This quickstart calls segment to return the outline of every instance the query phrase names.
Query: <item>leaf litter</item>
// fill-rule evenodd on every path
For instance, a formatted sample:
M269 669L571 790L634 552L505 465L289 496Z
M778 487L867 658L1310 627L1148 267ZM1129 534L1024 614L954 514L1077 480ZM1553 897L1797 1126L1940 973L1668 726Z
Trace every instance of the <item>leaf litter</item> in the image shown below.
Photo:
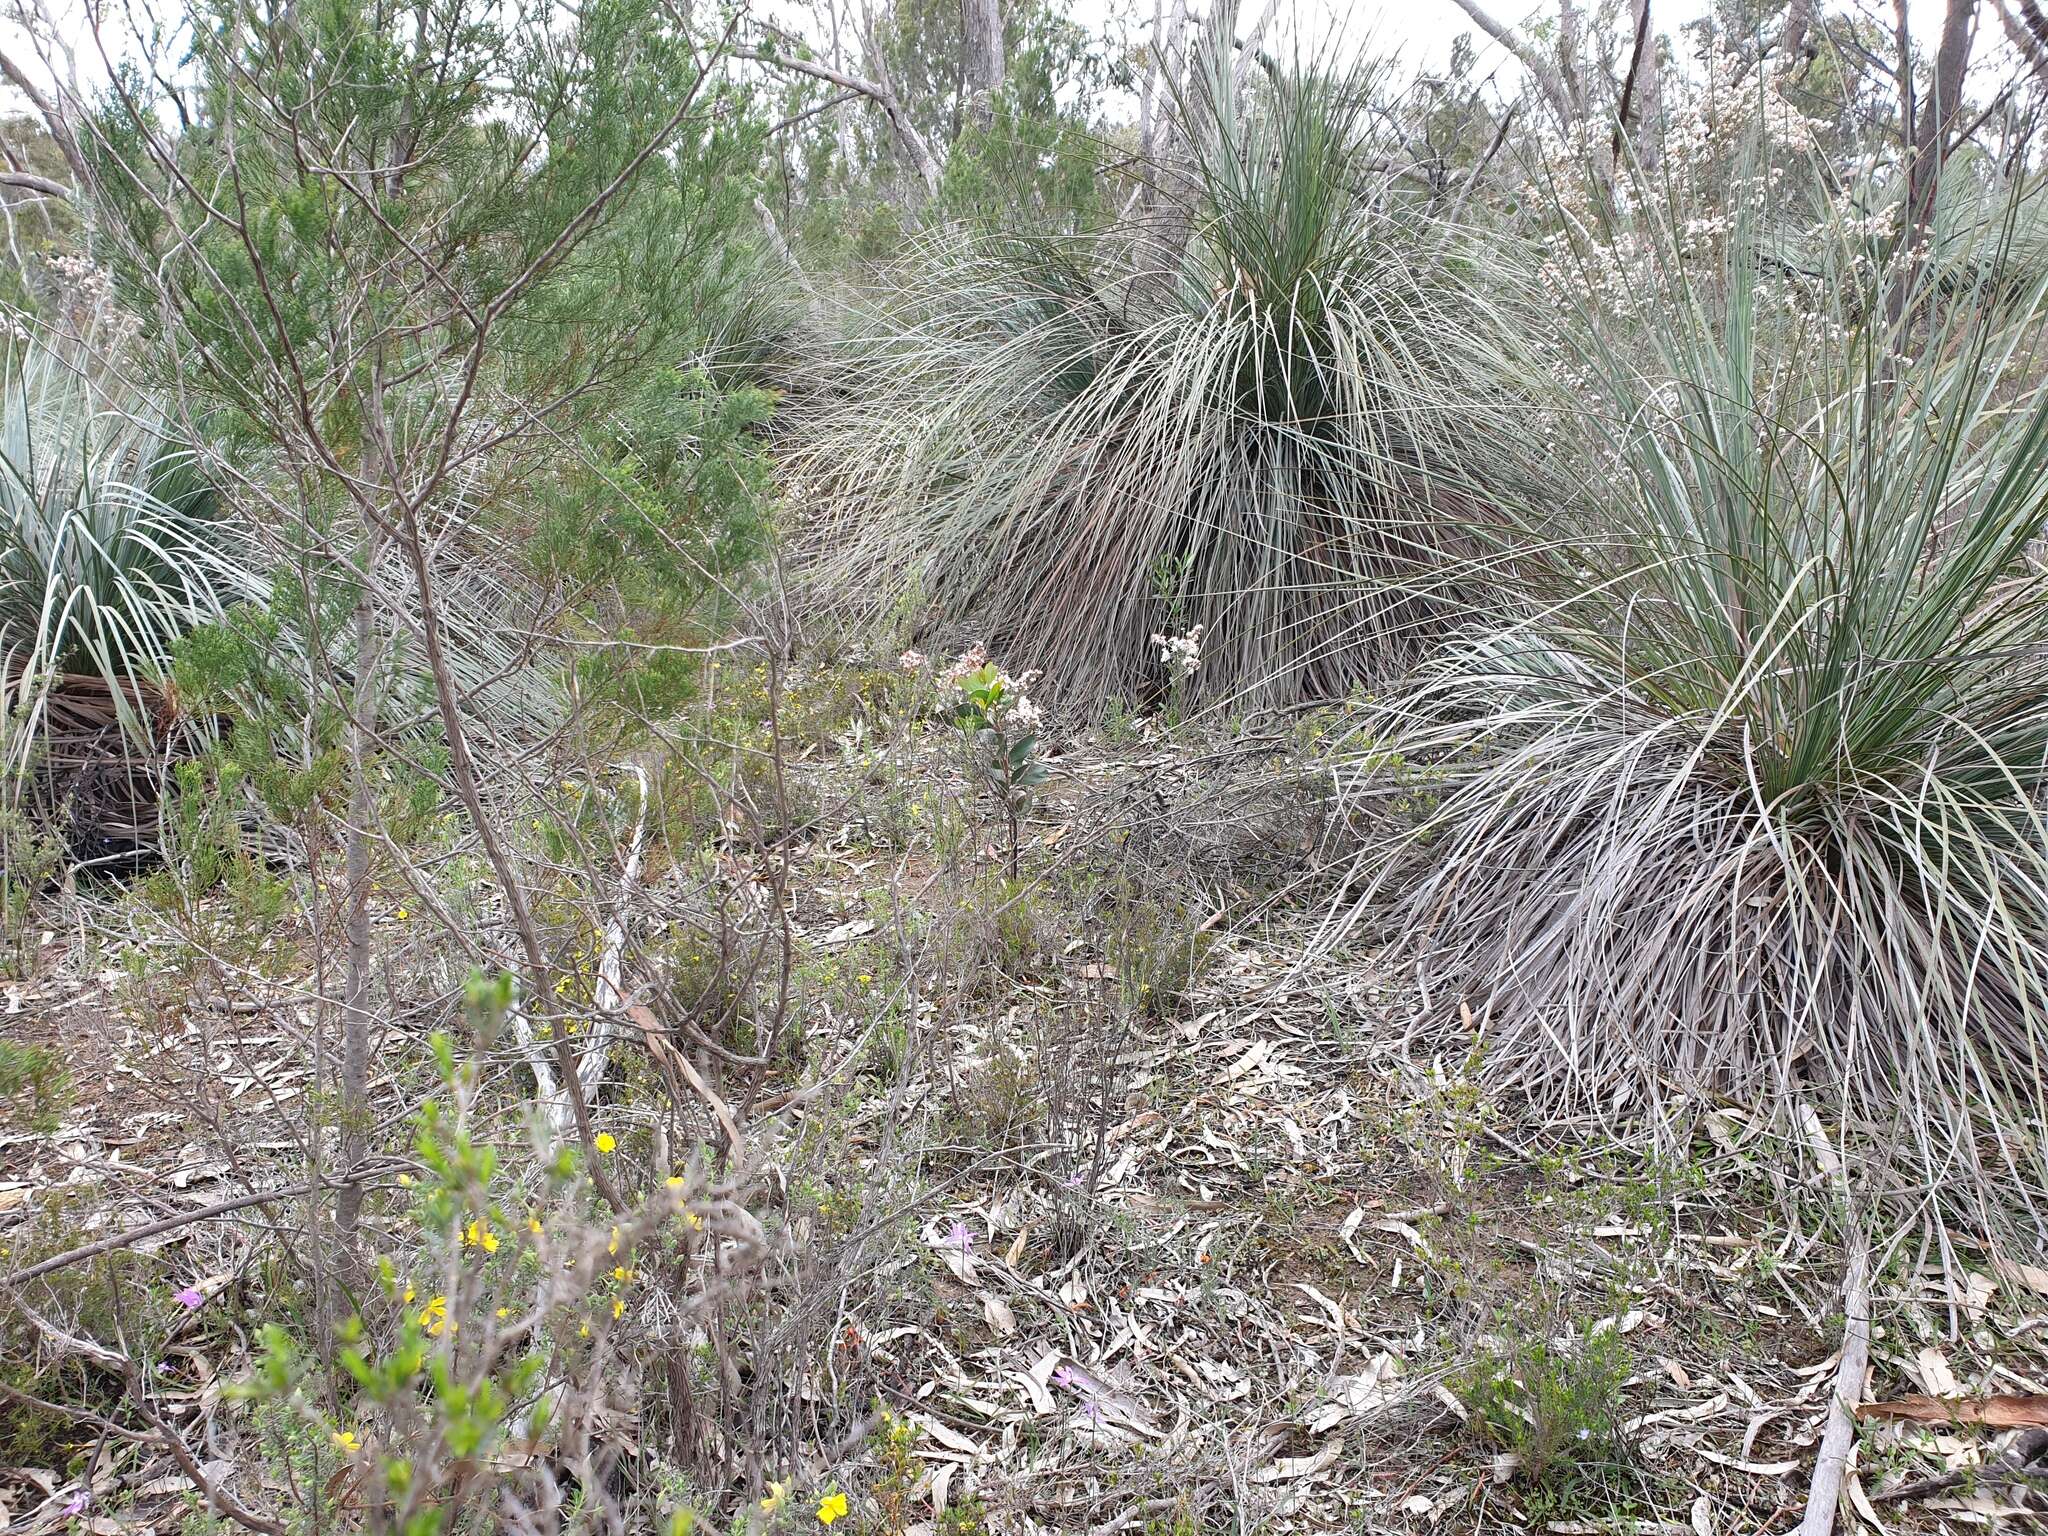
M1305 974L1285 922L1253 935L1211 923L1204 968L1172 1012L1135 1018L1113 1061L1120 1091L1077 1174L1046 1145L968 1161L965 1173L914 1194L919 1245L847 1292L850 1323L885 1370L884 1403L914 1429L915 1494L929 1521L973 1495L996 1531L1117 1530L1178 1514L1277 1531L1521 1529L1527 1465L1475 1433L1467 1376L1509 1326L1613 1336L1633 1364L1618 1393L1621 1429L1645 1477L1641 1505L1614 1518L1548 1517L1547 1531L1766 1532L1798 1508L1828 1405L1835 1344L1802 1315L1823 1316L1839 1258L1828 1244L1788 1232L1767 1198L1772 1150L1739 1110L1705 1115L1693 1176L1659 1181L1634 1150L1517 1124L1441 1052L1465 1024L1455 1008L1428 1007L1369 961ZM53 1131L0 1133L0 1245L27 1229L39 1195L58 1187L89 1194L80 1242L269 1187L290 1159L276 1113L311 1082L299 976L151 1024L105 976L69 976L59 942L41 989L10 989L8 1007L71 1046L86 1087ZM1998 1490L1921 1483L2000 1467L2011 1446L1988 1431L2043 1424L2048 1269L1990 1256L1962 1276L1923 1267L1884 1306L1871 1379L1916 1388L1863 1403L1861 1459L1844 1515L1878 1531L1982 1514ZM139 1456L88 1488L56 1466L0 1471L9 1531L63 1530L87 1499L86 1530L140 1530L182 1505L188 1482L166 1458ZM824 836L792 851L793 922L819 953L851 953L886 936L888 923L850 912L872 861ZM210 1298L233 1290L271 1233L263 1208L138 1241L134 1249ZM948 1023L958 1050L949 1072L987 1061L1048 996L1122 985L1118 961L1082 947L1058 957L1071 976L1057 988L1028 982ZM1103 826L1101 807L1189 773L1178 753L1119 759L1071 754L1061 826ZM213 1335L166 1358L166 1396L201 1437L228 1412L223 1390L250 1362ZM842 1161L874 1165L901 1103L943 1086L912 1074L838 1123ZM150 1100L166 1052L218 1085L204 1106ZM795 1168L814 1106L799 1094L782 1119L782 1156ZM819 1444L807 1471L818 1480L856 1472L862 1451Z

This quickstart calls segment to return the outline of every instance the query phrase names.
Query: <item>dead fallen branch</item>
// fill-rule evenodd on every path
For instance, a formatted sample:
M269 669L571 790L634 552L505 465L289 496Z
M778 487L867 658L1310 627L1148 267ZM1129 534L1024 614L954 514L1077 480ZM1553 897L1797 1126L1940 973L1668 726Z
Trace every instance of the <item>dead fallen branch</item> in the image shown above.
M1983 1466L1954 1469L1875 1493L1872 1497L1873 1506L1922 1500L1967 1486L1978 1494L2027 1491L2030 1497L2033 1489L2048 1482L2048 1430L2031 1429L2021 1433L2004 1453Z
M211 1479L182 1437L150 1404L146 1375L132 1356L70 1332L18 1302L21 1312L34 1324L46 1341L63 1352L91 1361L123 1380L131 1404L200 1495L208 1513L219 1513L261 1536L286 1536L287 1526L246 1506L215 1479ZM123 1429L124 1438L141 1438Z
M1845 1327L1843 1344L1825 1429L1816 1462L1805 1514L1797 1536L1830 1536L1850 1458L1855 1444L1857 1407L1868 1366L1870 1331L1869 1263L1867 1247L1858 1239L1850 1251L1844 1286Z
M649 785L643 768L623 764L637 780L635 824L622 873L618 907L606 927L600 954L592 1003L596 1021L588 1047L571 1067L562 1061L560 1037L544 1045L525 1010L515 1007L511 1020L533 1076L547 1123L557 1137L566 1135L577 1123L577 1105L586 1105L595 1097L607 1066L617 1017L624 1008L623 965L633 896L640 884L649 809Z
M162 1234L253 1207L308 1196L314 1186L303 1182L244 1195L124 1230L52 1256L0 1277L0 1289L10 1288L79 1262L83 1262ZM398 1172L407 1165L395 1162L369 1166L347 1181L366 1185Z
M73 1264L85 1261L161 1234L255 1206L307 1196L311 1186L303 1183L252 1193L194 1211L182 1213L126 1230L58 1254L0 1278L0 1288L10 1288Z

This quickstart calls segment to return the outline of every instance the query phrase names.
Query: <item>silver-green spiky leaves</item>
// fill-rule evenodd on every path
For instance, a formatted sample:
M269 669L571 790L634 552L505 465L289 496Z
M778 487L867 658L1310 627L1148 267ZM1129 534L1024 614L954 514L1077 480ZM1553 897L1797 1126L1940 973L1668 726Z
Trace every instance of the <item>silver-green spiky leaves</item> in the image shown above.
M32 747L42 696L60 674L77 671L101 678L124 707L130 702L127 682L165 677L178 637L237 602L261 597L266 588L246 543L216 515L206 487L149 402L92 372L90 361L50 347L28 344L6 362L0 397L0 637L13 697L27 707L26 729L17 735L18 751ZM141 732L149 722L133 715L124 723Z

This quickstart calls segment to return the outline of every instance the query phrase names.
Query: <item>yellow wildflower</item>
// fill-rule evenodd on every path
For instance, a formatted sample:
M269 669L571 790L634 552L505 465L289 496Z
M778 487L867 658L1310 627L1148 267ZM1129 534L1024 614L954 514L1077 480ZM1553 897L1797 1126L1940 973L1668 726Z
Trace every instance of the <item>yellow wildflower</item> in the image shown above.
M335 1446L345 1454L352 1454L361 1447L355 1434L351 1431L344 1429L335 1431L332 1436L332 1440Z
M601 1132L595 1138L596 1149L603 1154L608 1154L614 1151L617 1145L615 1137L611 1133Z
M614 1298L612 1305L612 1315L615 1321L622 1317L625 1309L625 1304L622 1298Z
M824 1498L818 1507L817 1518L821 1524L828 1526L848 1513L848 1502L844 1494L835 1492Z
M430 1298L417 1317L420 1325L430 1336L439 1337L448 1326L445 1295Z
M790 1493L789 1482L770 1479L767 1485L769 1491L768 1496L760 1501L760 1507L763 1512L771 1515L779 1511L786 1502Z

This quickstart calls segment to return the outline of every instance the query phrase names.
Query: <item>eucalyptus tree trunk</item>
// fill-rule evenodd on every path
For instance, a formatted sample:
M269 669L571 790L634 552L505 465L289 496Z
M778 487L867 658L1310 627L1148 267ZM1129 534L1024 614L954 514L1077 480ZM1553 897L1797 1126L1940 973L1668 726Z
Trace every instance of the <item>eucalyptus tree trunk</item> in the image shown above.
M1584 49L1584 17L1573 0L1560 0L1559 7L1557 42L1559 74L1564 86L1572 124L1590 128Z
M1952 150L1975 28L1977 0L1947 0L1943 26L1925 101L1916 96L1910 41L1908 0L1896 0L1900 124L1901 138L1907 152L1907 182L1901 234L1904 256L1890 294L1889 309L1893 321L1903 321L1925 260L1946 159Z
M1645 172L1654 170L1659 157L1662 120L1661 82L1657 44L1650 0L1633 0L1631 46L1620 93L1606 171L1609 176L1622 167L1624 147Z
M1908 125L1911 150L1909 186L1910 241L1917 243L1931 224L1942 171L1953 140L1974 33L1976 0L1948 0L1928 100L1920 105L1916 121ZM1902 59L1902 68L1910 68L1909 61Z
M994 97L1002 90L1006 71L1003 22L997 0L962 0L962 77L968 123L984 129L992 122Z
M1637 93L1635 141L1637 156L1645 170L1655 171L1661 159L1664 118L1661 60L1657 37L1652 19L1650 0L1641 0L1641 23L1646 35Z
M1813 12L1813 0L1792 0L1786 11L1783 25L1775 46L1784 56L1784 68L1793 68L1805 53Z

